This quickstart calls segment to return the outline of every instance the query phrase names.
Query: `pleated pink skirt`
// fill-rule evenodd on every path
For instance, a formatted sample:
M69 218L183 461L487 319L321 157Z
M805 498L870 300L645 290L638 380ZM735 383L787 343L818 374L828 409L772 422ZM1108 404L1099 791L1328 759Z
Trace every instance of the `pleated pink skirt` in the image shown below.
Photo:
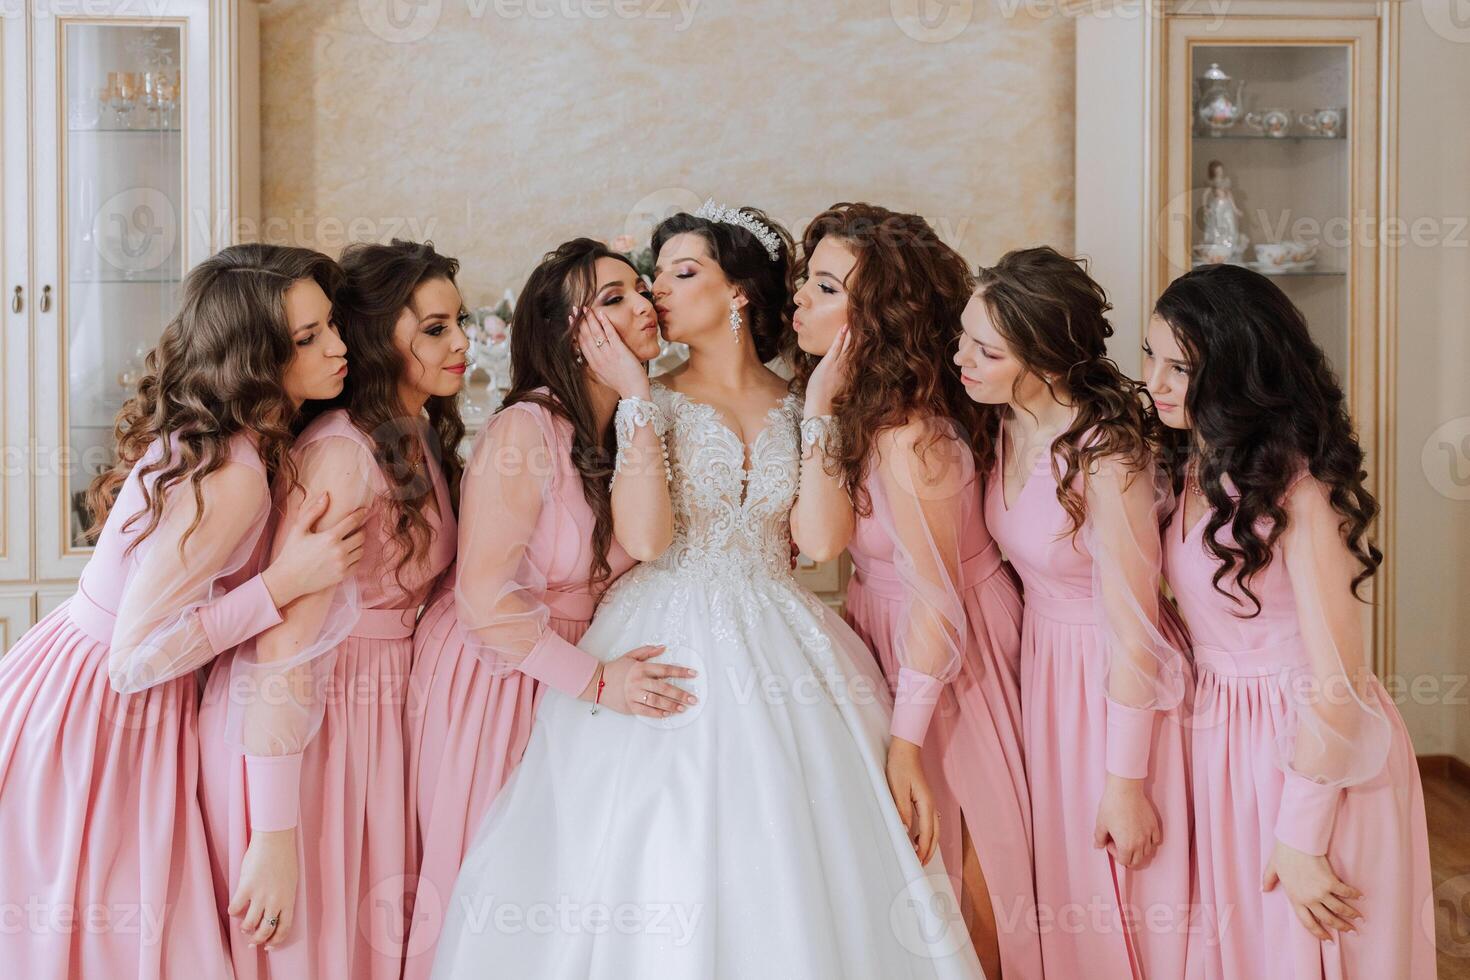
M250 945L239 929L239 918L225 918L236 976L245 980L398 980L407 930L406 901L412 886L409 863L403 721L413 638L350 637L339 647L325 699L326 712L320 729L306 750L302 764L300 822L296 833L301 862L293 936L271 953ZM240 864L248 843L243 754L226 743L224 692L229 678L228 663L220 663L207 684L200 722L205 771L203 801L221 917L238 880Z
M405 951L404 980L423 980L429 976L444 916L461 863L487 810L523 755L531 733L535 706L544 687L519 671L493 672L475 652L465 650L457 626L453 591L443 591L429 604L416 632L406 725L411 839L417 861L416 891L411 907L411 927ZM551 618L549 627L574 644L587 631L588 621Z
M940 850L957 895L961 894L962 846L960 816L966 826L984 874L996 922L1002 967L1008 980L1039 980L1043 972L1035 913L1030 802L1022 745L1019 664L1022 601L1014 578L996 556L989 574L966 578L976 582L964 595L970 634L959 674L943 691L920 754L940 812ZM895 644L906 602L898 582L859 573L848 587L846 612L849 623L874 653L891 684L899 672Z
M1028 593L1022 634L1021 685L1027 771L1031 792L1038 913L1045 976L1097 980L1174 980L1185 975L1190 943L1191 859L1190 790L1184 708L1159 716L1155 723L1146 791L1161 820L1162 842L1148 866L1132 871L1115 862L1107 851L1093 846L1096 819L1106 780L1106 741L1105 654L1091 599L1057 599ZM1182 649L1189 649L1171 606L1162 631Z
M230 966L209 872L209 858L198 798L197 682L192 674L127 697L114 692L108 677L108 645L91 634L110 636L110 622L97 622L89 635L69 611L75 603L82 620L111 620L84 599L69 600L24 635L0 661L0 961L6 976L36 980L112 978L229 978Z
M1206 980L1353 980L1373 978L1432 980L1436 971L1431 876L1423 795L1412 745L1401 718L1381 684L1373 680L1373 689L1394 730L1385 769L1376 778L1345 791L1339 803L1327 854L1339 878L1365 894L1355 905L1364 916L1354 932L1322 944L1299 923L1280 884L1269 893L1261 893L1262 873L1275 845L1274 827L1284 783L1276 740L1289 724L1290 712L1277 668L1241 675L1228 657L1212 657L1209 650L1196 649L1198 676L1193 741L1193 778L1200 893L1199 917L1203 940L1192 976Z

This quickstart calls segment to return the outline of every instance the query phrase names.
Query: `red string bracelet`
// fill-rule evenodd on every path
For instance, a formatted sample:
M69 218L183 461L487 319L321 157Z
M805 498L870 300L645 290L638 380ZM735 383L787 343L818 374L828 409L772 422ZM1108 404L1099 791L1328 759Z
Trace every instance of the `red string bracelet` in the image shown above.
M598 683L593 706L590 713L594 715L598 713L602 693L605 686L604 671L605 664L600 664L598 668Z

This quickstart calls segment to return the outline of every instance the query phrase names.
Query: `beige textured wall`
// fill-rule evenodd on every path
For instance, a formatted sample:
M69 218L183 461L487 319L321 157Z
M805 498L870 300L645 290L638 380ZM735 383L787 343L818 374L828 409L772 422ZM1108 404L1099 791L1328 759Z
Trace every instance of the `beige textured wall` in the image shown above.
M337 251L348 239L427 236L463 262L462 286L472 304L519 285L542 252L571 235L647 234L649 218L709 196L764 207L797 233L808 218L836 200L866 200L925 214L972 262L996 258L1006 248L1045 241L1068 249L1072 239L1073 23L1064 17L1030 18L1021 6L959 0L930 6L952 18L924 23L904 16L914 0L342 0L274 0L261 6L263 238Z
M1446 116L1443 92L1470 92L1470 25L1450 20L1444 4L1412 1L1403 9L1399 106L1399 215L1425 232L1403 244L1399 255L1398 312L1396 526L1398 557L1396 623L1397 672L1406 686L1399 703L1419 753L1452 753L1470 762L1470 508L1470 336L1466 312L1470 307L1470 188L1470 126L1463 100Z

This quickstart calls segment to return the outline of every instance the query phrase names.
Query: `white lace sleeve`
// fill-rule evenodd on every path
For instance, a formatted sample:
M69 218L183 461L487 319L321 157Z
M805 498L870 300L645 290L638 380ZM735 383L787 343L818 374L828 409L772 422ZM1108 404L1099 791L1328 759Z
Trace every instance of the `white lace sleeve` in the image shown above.
M665 437L669 427L667 416L655 402L634 397L619 399L614 420L617 448L614 471L609 485L615 483L618 473L643 463L641 450L633 444L635 429L651 425L658 440L666 480L672 483L672 473Z
M803 419L800 426L801 442L801 451L804 459L813 448L827 458L835 454L835 415L822 415Z

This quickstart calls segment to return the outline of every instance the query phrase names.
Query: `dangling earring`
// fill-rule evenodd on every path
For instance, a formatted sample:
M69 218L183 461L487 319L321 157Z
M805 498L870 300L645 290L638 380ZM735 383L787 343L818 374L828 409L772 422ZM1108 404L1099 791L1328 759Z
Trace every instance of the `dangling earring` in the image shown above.
M743 325L742 318L736 300L731 299L729 319L731 331L737 344L740 343L740 332Z
M585 364L585 360L579 347L574 347L574 363L579 366L584 365Z

